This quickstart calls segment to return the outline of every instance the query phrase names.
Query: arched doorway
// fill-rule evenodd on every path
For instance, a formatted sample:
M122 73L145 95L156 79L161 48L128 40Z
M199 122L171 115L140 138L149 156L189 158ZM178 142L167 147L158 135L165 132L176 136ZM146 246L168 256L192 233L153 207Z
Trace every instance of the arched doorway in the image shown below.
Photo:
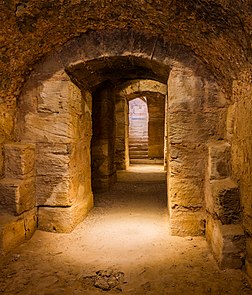
M226 105L222 93L208 70L186 47L167 43L163 40L158 41L153 37L153 46L145 47L145 34L139 39L139 34L121 32L124 41L128 38L129 42L118 43L119 48L114 48L109 42L97 47L96 41L98 37L94 34L86 35L68 43L59 51L45 58L36 68L27 83L20 98L16 130L17 138L23 144L31 144L35 146L36 179L36 190L34 194L38 208L39 228L51 231L69 231L85 217L92 205L90 142L93 130L91 118L98 108L96 97L102 97L110 103L115 98L116 88L123 82L135 79L146 79L158 81L168 85L168 114L166 119L167 133L167 151L166 155L168 168L167 178L168 188L168 207L170 215L171 233L177 235L204 235L206 216L204 184L209 160L207 144L224 138L224 125L219 122L225 121ZM110 182L116 174L113 148L115 144L115 132L109 132L106 124L99 125L106 130L106 136L99 138L96 150L102 154L102 159L97 159L97 169L100 179ZM107 122L115 126L115 115L106 111L106 107L104 107ZM114 32L104 35L104 40L112 38ZM96 43L96 51L89 50ZM137 38L138 42L133 42Z

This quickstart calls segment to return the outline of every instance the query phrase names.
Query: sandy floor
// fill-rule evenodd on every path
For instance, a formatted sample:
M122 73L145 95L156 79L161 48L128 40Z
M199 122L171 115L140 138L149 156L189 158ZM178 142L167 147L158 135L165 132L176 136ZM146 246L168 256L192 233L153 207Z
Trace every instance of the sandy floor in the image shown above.
M118 182L110 192L95 195L95 207L85 221L81 224L70 234L55 234L37 231L31 240L17 249L14 253L4 258L0 266L2 270L0 276L0 294L44 295L73 294L89 295L96 294L135 294L139 295L188 294L252 294L251 290L242 272L238 270L219 271L217 265L211 254L204 238L183 238L170 236L166 206L166 192L165 177L161 166L142 166L143 170L139 170L139 166L133 166L129 172L119 173Z

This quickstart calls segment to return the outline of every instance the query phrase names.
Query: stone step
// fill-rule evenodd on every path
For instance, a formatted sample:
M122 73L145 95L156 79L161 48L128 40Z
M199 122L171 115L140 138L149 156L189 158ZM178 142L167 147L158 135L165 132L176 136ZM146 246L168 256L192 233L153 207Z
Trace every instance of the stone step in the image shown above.
M137 140L139 141L129 141L129 144L130 146L135 145L137 146L146 145L148 146L148 141L143 140L141 141Z
M144 159L148 158L148 155L130 155L130 159Z
M148 155L148 151L144 150L133 150L135 151L130 151L130 155Z
M148 148L148 143L146 142L131 142L133 143L129 143L129 147L143 147Z
M144 146L137 146L131 147L130 145L129 150L132 151L148 151L148 147Z
M145 158L141 159L137 158L138 159L131 158L130 161L131 164L163 164L164 162L164 160L162 159L151 159Z

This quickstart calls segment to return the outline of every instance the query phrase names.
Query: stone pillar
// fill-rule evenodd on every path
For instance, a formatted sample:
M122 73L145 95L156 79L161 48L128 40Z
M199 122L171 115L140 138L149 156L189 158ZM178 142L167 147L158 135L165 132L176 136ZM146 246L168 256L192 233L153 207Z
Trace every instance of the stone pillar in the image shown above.
M205 163L206 159L203 142L206 141L204 129L205 120L202 114L201 106L204 93L203 84L200 77L195 76L191 70L186 68L175 68L171 71L168 83L168 153L168 203L170 218L171 234L174 235L184 236L191 235L195 236L204 234L205 228L204 193Z
M116 136L115 151L115 155L116 169L119 170L126 170L129 166L129 146L128 141L129 125L128 104L127 100L123 97L119 96L117 96L116 101L115 111L116 117Z
M163 158L164 156L164 135L165 113L165 96L161 94L157 93L152 93L154 94L149 94L147 97L149 117L148 130L148 157L151 158Z
M164 170L167 171L168 169L168 163L167 158L169 153L168 148L169 144L168 143L168 97L166 94L165 99L165 117L164 134Z
M114 88L112 84L103 85L93 93L93 126L92 149L92 186L94 190L105 190L109 188L112 183L116 180L115 152L115 101Z
M75 85L71 81L64 71L60 71L50 76L34 76L35 82L32 78L26 86L25 97L20 98L17 135L22 142L32 143L36 145L36 199L38 207L38 226L41 230L60 232L69 232L86 216L93 203L92 190L91 192L90 143L92 126L91 117L92 98L88 92L83 92ZM41 81L37 80L41 77Z

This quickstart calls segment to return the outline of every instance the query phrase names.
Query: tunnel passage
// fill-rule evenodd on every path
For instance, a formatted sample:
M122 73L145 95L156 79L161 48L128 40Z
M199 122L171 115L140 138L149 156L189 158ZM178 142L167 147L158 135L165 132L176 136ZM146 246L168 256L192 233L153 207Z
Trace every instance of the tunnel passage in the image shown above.
M219 161L226 161L229 154L229 144L225 139L225 123L227 104L225 97L210 73L188 48L151 36L146 39L146 35L121 32L122 41L113 46L113 32L104 34L102 43L98 46L96 33L92 32L69 42L60 50L45 58L36 68L28 80L19 99L16 126L16 143L6 145L6 155L16 155L24 161L34 158L34 162L30 164L29 173L23 172L22 177L12 170L12 164L6 161L6 178L2 185L3 189L9 190L8 175L13 179L18 178L17 185L26 186L27 182L35 184L33 190L16 201L18 207L10 206L12 213L20 215L28 211L34 218L34 207L38 207L38 228L54 232L69 232L84 219L93 204L93 197L91 185L91 151L90 146L92 137L92 155L93 177L96 184L109 187L116 178L115 145L116 140L115 123L115 111L116 89L123 83L135 79L154 80L167 85L167 115L165 119L166 137L166 150L168 197L168 205L171 234L183 236L188 235L204 235L207 227L207 234L218 259L222 262L222 248L215 250L215 245L219 243L218 239L223 239L222 227L227 205L217 201L223 190L230 194L231 198L237 194L236 184L227 182L231 176L231 170L225 169L225 175L219 173ZM239 225L240 220L238 216L224 225ZM92 128L92 115L97 112L98 120ZM239 197L235 197L237 210L239 210ZM215 241L213 235L218 229L220 233ZM240 215L235 211L233 215Z

